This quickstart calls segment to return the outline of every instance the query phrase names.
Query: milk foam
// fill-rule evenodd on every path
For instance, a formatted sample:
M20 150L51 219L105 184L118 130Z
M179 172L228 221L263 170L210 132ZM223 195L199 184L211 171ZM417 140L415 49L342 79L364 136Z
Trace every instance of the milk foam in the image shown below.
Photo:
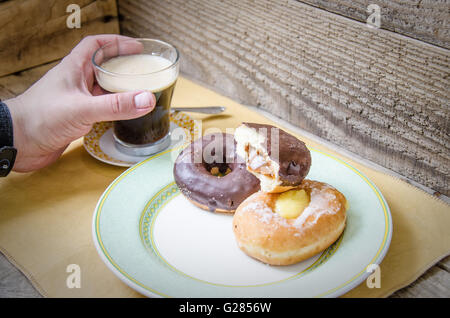
M178 66L169 67L174 63L169 60L160 56L156 56L147 54L134 54L136 55L121 56L115 57L101 64L101 67L107 71L120 74L120 75L107 74L99 71L97 75L97 80L100 86L104 89L111 92L119 92L139 90L148 90L152 92L159 92L171 85L176 81L178 74Z

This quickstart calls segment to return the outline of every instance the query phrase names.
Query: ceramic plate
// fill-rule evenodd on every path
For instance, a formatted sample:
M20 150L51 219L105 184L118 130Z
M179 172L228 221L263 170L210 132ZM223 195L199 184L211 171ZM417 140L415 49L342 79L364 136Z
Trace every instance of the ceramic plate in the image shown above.
M237 247L232 229L232 215L216 214L199 209L185 199L178 189L173 178L173 162L180 149L169 149L133 166L117 178L106 190L98 202L93 219L93 238L99 254L107 266L124 282L137 291L148 296L179 297L336 297L355 287L365 280L370 273L366 271L369 264L380 264L388 249L392 231L392 223L389 209L381 193L371 181L355 168L331 155L311 148L312 164L308 178L329 183L338 189L348 198L349 206L346 229L339 239L325 251L303 262L289 266L269 266L247 256Z
M90 132L84 137L83 144L88 153L95 158L101 161L109 164L118 166L129 167L147 158L142 156L133 156L122 153L116 148L112 128L112 122L100 122L94 124ZM167 149L171 149L177 146L179 139L189 140L191 138L196 134L196 127L192 118L185 113L177 112L170 113L170 133L173 133L174 130L180 127L184 129L185 135L180 137L177 134L176 138L171 138L171 143Z

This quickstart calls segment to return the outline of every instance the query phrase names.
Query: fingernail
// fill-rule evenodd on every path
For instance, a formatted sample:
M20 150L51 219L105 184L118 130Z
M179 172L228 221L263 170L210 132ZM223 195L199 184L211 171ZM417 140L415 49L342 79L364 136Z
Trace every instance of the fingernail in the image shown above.
M153 106L153 97L151 93L147 92L142 92L142 93L135 95L134 99L135 105L136 108L140 109L149 108Z

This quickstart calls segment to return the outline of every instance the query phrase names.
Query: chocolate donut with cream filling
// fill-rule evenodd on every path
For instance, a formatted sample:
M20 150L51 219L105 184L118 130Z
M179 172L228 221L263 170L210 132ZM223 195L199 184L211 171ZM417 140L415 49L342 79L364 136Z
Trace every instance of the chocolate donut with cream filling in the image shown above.
M308 173L311 165L311 156L309 151L304 142L282 130L274 126L262 124L250 123L244 123L236 129L234 136L237 143L237 152L239 156L245 158L247 170L260 179L261 185L261 191L269 193L277 193L286 191L301 184L302 181Z
M242 201L260 189L259 180L253 175L246 170L246 165L243 159L238 156L235 150L236 146L233 135L222 133L216 133L203 136L192 143L182 151L176 159L173 172L175 180L183 195L189 199L194 204L203 209L216 212L233 213Z

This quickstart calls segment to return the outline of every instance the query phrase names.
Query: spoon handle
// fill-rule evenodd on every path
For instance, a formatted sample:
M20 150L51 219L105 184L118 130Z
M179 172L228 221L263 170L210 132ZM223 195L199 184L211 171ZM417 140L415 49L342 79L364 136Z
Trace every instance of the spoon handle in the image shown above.
M198 113L213 114L217 114L222 112L225 111L226 108L222 106L212 106L208 107L172 107L171 109L174 111L194 112Z

